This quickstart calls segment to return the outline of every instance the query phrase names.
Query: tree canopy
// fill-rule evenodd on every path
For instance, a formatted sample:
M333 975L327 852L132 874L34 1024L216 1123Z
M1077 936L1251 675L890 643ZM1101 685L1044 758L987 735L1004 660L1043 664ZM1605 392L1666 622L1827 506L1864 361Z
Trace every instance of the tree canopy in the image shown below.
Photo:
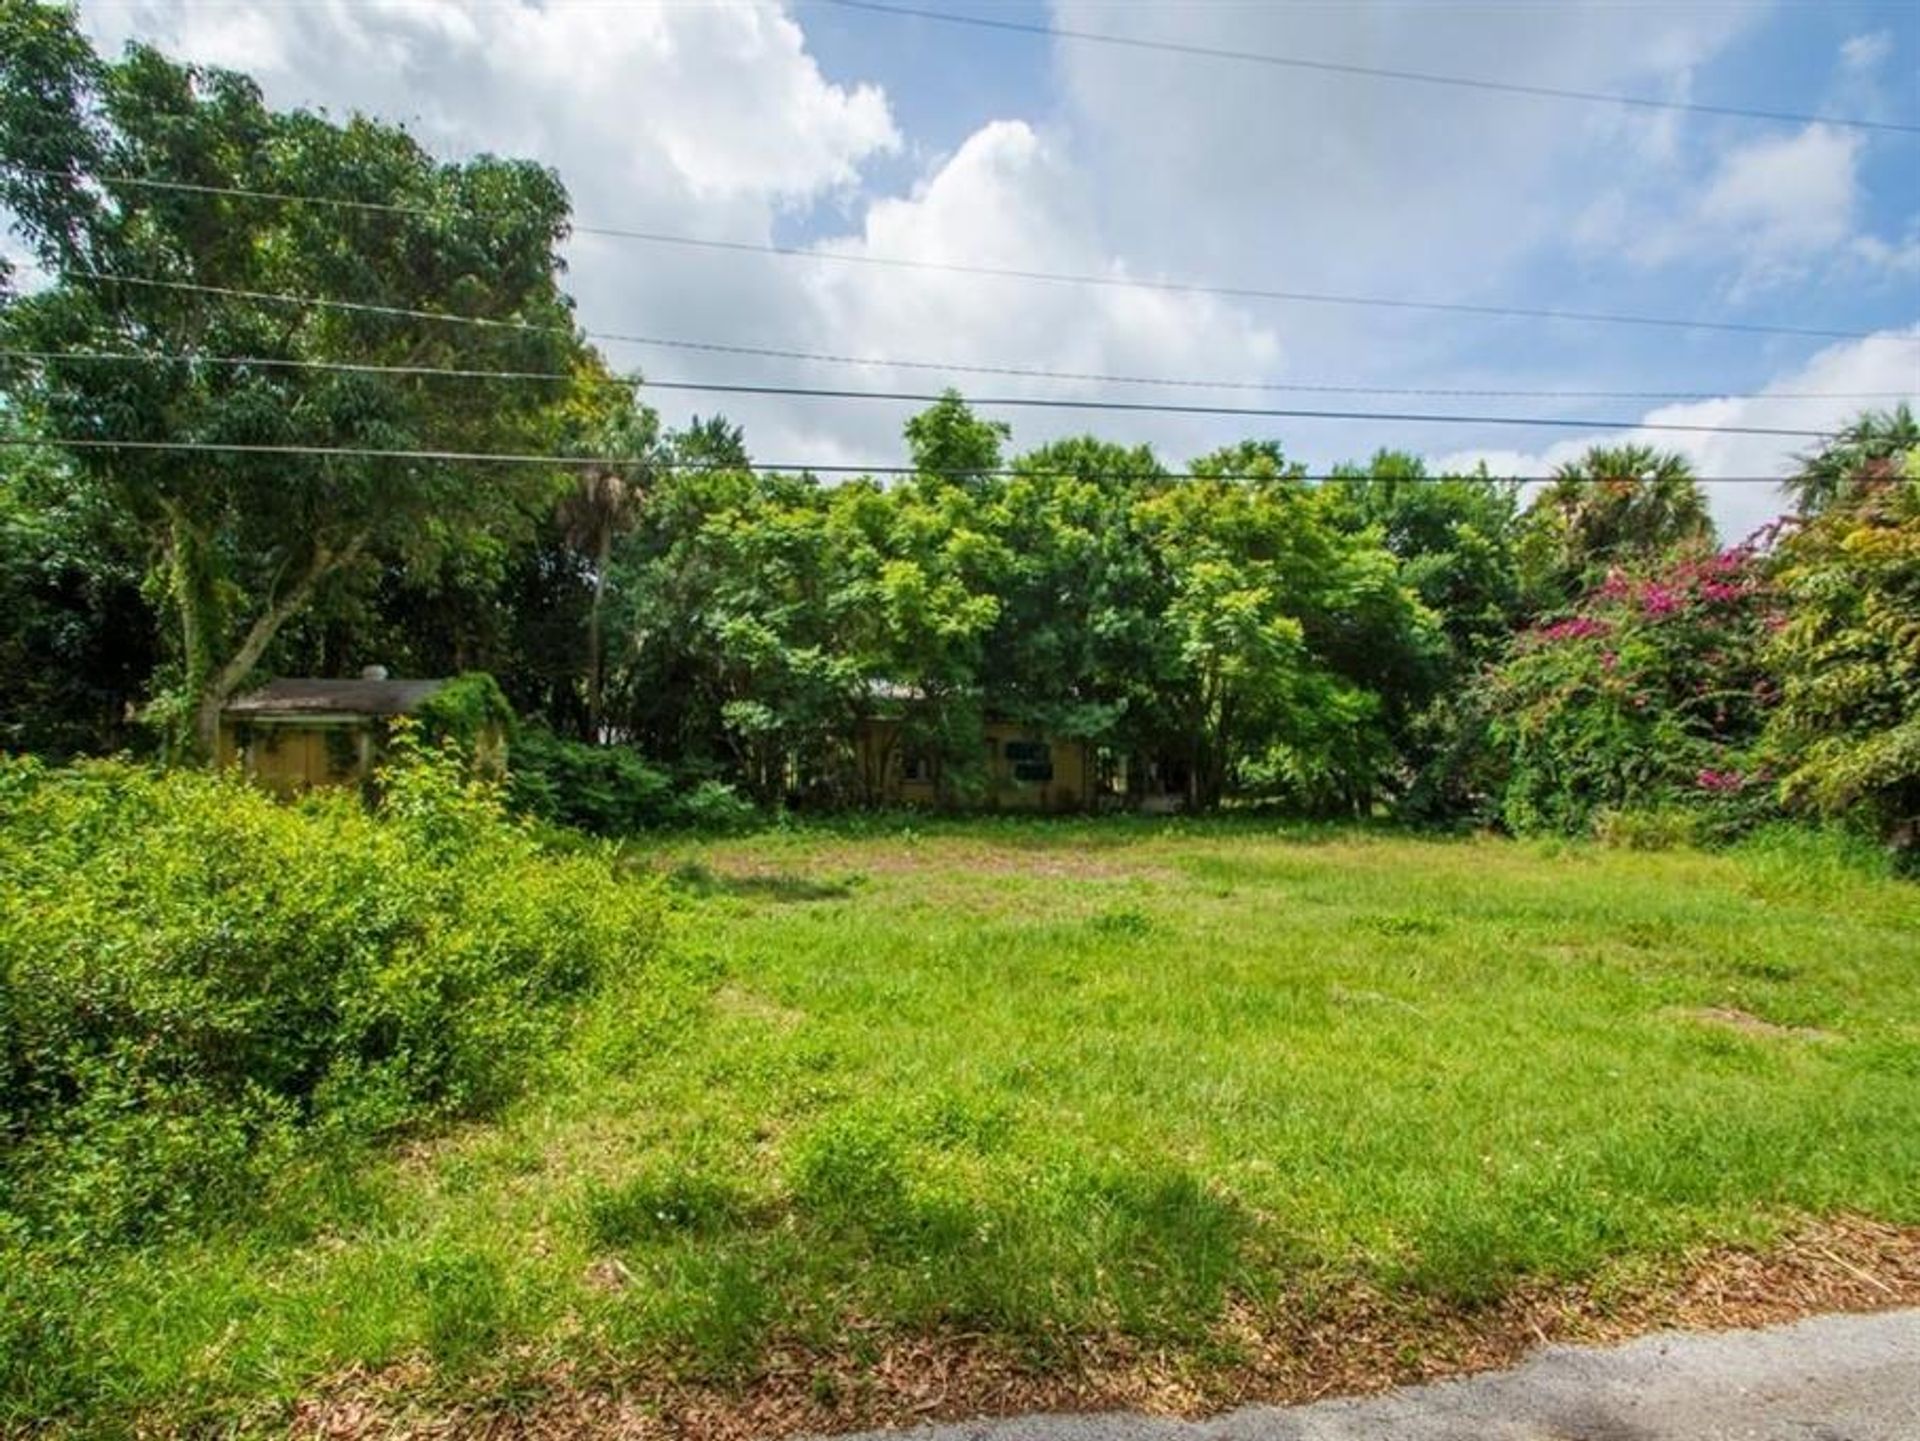
M205 750L219 706L259 663L280 630L325 588L367 576L377 561L427 569L495 554L551 502L559 478L551 468L483 469L394 453L538 450L553 439L553 397L539 384L453 385L430 370L570 371L580 356L554 250L567 228L567 199L555 175L529 163L490 159L443 165L390 125L271 110L246 76L173 62L149 47L133 46L116 62L93 56L61 8L9 3L0 73L0 189L49 283L8 305L0 334L36 358L9 367L9 401L67 444L74 467L149 533L166 558L166 596L179 630L174 687L186 735ZM486 318L492 325L447 324L442 314ZM352 308L308 298L352 297Z
M273 109L245 75L178 63L137 44L113 60L95 55L64 8L0 1L0 197L40 274L0 277L0 604L0 743L63 755L164 741L179 755L208 753L222 703L266 674L341 674L375 661L418 675L489 671L524 722L517 793L537 812L611 826L741 804L871 804L884 794L855 738L876 717L957 802L982 790L987 721L1087 745L1115 805L1153 786L1195 808L1254 801L1303 812L1498 819L1518 829L1580 829L1622 805L1804 809L1896 830L1915 823L1920 436L1909 406L1863 414L1800 462L1788 486L1798 514L1764 547L1717 551L1705 492L1683 456L1634 444L1592 447L1533 490L1486 473L1434 474L1419 456L1385 448L1318 481L1271 435L1176 461L1093 434L1017 449L1012 430L951 390L902 425L906 474L834 482L755 467L744 430L719 414L671 430L577 330L561 280L569 201L554 173L510 158L443 161L380 121Z

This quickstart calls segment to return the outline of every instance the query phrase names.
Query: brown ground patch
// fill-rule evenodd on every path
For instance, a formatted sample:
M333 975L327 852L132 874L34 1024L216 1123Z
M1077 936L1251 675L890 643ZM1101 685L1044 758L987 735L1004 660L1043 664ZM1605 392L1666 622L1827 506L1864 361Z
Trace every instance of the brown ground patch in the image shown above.
M753 1020L784 1030L792 1029L806 1020L806 1012L782 1004L770 998L736 985L728 984L721 987L714 997L715 1006L722 1014Z
M1749 1035L1769 1038L1826 1041L1836 1039L1834 1033L1810 1027L1783 1026L1736 1007L1686 1008L1677 1012L1683 1018Z
M1390 1296L1353 1284L1324 1296L1316 1308L1231 1316L1219 1339L1238 1345L1240 1363L1211 1367L1118 1338L1090 1339L1045 1371L981 1336L888 1337L850 1335L839 1353L778 1349L753 1381L732 1389L634 1375L599 1378L561 1366L515 1388L514 1402L431 1407L418 1399L431 1387L431 1374L419 1363L337 1378L295 1410L294 1435L347 1441L371 1438L483 1437L503 1441L583 1437L646 1441L744 1441L932 1420L1034 1411L1126 1409L1191 1417L1253 1402L1293 1403L1506 1366L1548 1342L1614 1342L1660 1328L1707 1329L1775 1324L1817 1313L1920 1305L1920 1229L1846 1218L1806 1226L1766 1252L1727 1247L1703 1252L1630 1284L1528 1287L1479 1310Z
M943 871L971 876L1028 877L1047 879L1175 879L1179 873L1166 867L1127 858L1112 848L1079 848L1065 842L1047 845L998 845L971 840L939 839L825 846L808 852L803 863L808 874L827 876L913 876ZM741 878L760 877L782 871L781 863L755 856L738 856L723 854L710 855L706 860L716 874Z

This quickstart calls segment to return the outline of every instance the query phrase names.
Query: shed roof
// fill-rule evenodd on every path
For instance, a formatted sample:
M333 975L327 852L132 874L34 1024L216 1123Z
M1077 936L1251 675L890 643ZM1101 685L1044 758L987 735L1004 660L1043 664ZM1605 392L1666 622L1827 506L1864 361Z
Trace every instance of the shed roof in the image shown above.
M413 712L447 683L445 679L423 679L403 680L365 677L348 679L302 678L281 678L228 702L226 713L245 715L352 714L391 715Z

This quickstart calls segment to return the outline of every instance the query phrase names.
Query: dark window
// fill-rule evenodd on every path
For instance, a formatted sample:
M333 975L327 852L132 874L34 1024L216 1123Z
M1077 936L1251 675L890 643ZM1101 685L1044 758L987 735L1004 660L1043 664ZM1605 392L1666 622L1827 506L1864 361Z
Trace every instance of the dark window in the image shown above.
M1008 741L1004 747L1006 758L1010 762L1012 778L1021 783L1044 783L1052 780L1054 774L1050 745L1044 742L1022 741Z

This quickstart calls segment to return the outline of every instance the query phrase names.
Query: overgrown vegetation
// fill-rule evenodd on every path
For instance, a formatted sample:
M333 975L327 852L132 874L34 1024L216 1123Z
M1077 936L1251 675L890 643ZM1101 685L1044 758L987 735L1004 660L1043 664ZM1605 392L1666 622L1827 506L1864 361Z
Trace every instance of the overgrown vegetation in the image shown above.
M951 393L903 427L911 476L838 482L755 469L742 431L717 416L672 433L572 326L556 258L568 204L555 176L509 159L440 163L392 125L273 110L246 76L175 63L145 46L103 59L60 8L8 0L0 67L0 193L48 283L4 305L0 419L14 444L0 448L0 594L16 622L0 646L0 737L57 756L163 741L175 756L206 750L221 702L258 674L346 674L371 661L410 675L490 673L500 691L452 690L499 720L502 696L527 723L515 796L540 817L610 835L742 808L872 806L892 793L856 740L860 720L882 710L943 801L983 798L985 720L1095 749L1116 806L1155 797L1196 811L1249 800L1307 815L1372 815L1579 832L1626 810L1708 807L1701 836L1783 812L1840 819L1903 844L1914 828L1918 747L1911 738L1915 423L1908 407L1864 414L1799 464L1785 527L1730 550L1716 542L1705 495L1682 456L1635 445L1593 447L1532 494L1487 474L1433 476L1418 457L1386 450L1315 482L1275 439L1250 438L1178 464L1092 435L1015 452L1011 430ZM566 454L567 466L408 463L372 453L414 449ZM347 455L172 452L174 442L354 450ZM350 294L354 310L248 297ZM1733 566L1741 604L1712 599ZM1771 612L1796 617L1776 638L1757 626ZM137 452L57 441L153 442Z
M285 1164L239 1220L92 1254L65 1270L11 1260L1 1417L82 1434L138 1427L283 1431L294 1398L392 1376L388 1403L434 1411L466 1396L526 1407L561 1387L667 1398L673 1381L703 1381L739 1397L799 1387L829 1431L838 1388L893 1342L956 1336L1039 1372L1070 1371L1085 1350L1167 1358L1197 1381L1230 1364L1260 1331L1316 1314L1337 1328L1358 1286L1382 1304L1454 1314L1527 1284L1616 1279L1703 1241L1765 1242L1803 1217L1851 1213L1920 1224L1920 899L1863 844L1764 827L1723 855L1400 836L1249 821L861 822L636 853L687 894L685 961L667 974L616 965L561 1036L537 1087L489 1123L348 1170Z
M112 761L59 771L16 760L0 768L0 992L0 1237L70 1255L230 1214L290 1160L315 1147L337 1148L492 1108L516 1089L574 999L611 974L638 988L661 947L662 904L652 887L614 879L605 856L548 857L503 816L490 789L462 778L453 754L420 750L402 733L376 815L351 798L318 798L291 810L239 785L194 773L157 774Z
M46 282L18 293L0 260L0 746L0 833L0 1429L284 1431L298 1395L400 1367L423 1405L582 1380L792 1384L792 1357L817 1357L816 1404L883 1341L967 1338L1043 1370L1103 1345L1208 1375L1265 1326L1365 1292L1447 1309L1843 1212L1920 1223L1920 902L1884 873L1887 844L1911 861L1920 820L1920 433L1907 406L1865 414L1799 464L1781 523L1727 548L1684 458L1636 446L1592 448L1537 490L1388 450L1316 480L1272 438L1230 444L1181 464L1091 435L1024 450L952 392L903 426L912 474L836 482L755 467L740 429L715 416L673 433L575 329L556 254L570 220L558 177L515 160L439 161L394 125L271 108L251 79L133 48L101 58L62 7L0 0L0 201ZM343 675L369 663L454 680L395 732L379 785L284 806L202 771L223 701L267 674ZM1108 808L1186 810L1043 827L867 815L891 794L856 737L880 713L942 804L985 798L989 720L1090 748ZM470 763L506 732L509 772ZM446 455L565 456L503 467Z

